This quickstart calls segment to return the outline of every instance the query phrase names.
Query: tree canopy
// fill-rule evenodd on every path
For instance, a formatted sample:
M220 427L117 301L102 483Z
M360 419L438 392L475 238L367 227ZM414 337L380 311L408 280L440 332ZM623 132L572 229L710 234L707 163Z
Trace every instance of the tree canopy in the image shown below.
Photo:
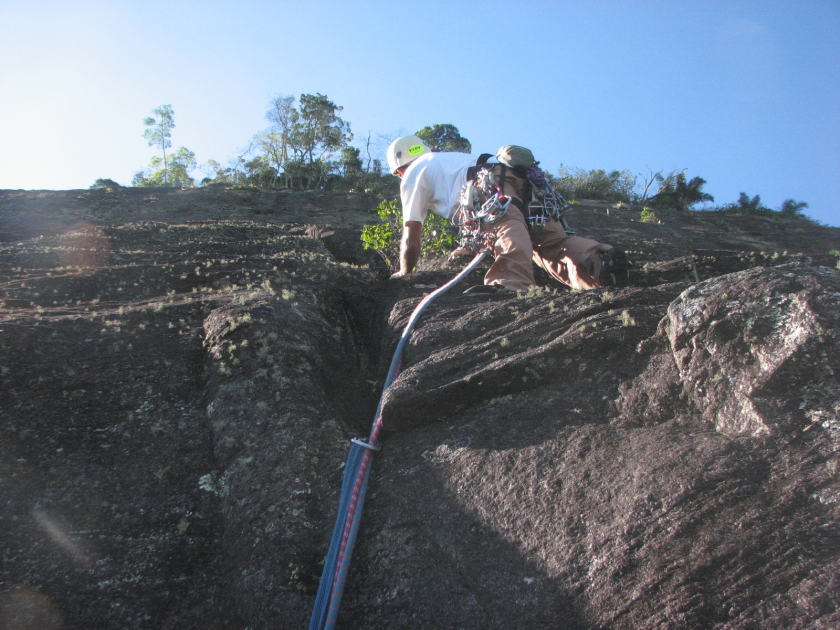
M270 124L268 128L254 135L247 148L225 168L211 159L202 169L209 175L202 181L202 185L223 185L273 187L278 186L301 190L341 190L377 192L396 192L396 178L383 172L380 160L371 157L371 149L379 140L370 134L363 144L367 153L363 159L361 149L350 145L353 135L349 124L340 117L343 107L337 105L324 94L302 94L297 104L294 96L279 95L272 98L267 109L266 118Z
M454 152L471 153L471 143L465 138L461 136L459 130L453 124L436 124L430 127L428 125L414 134L421 138L432 151L441 152Z
M279 172L282 170L287 187L301 188L306 190L322 187L336 165L331 161L335 154L343 149L353 138L349 123L340 118L339 114L343 109L323 94L301 94L298 108L294 108L294 98L290 96L277 96L271 102L266 117L272 124L269 129L255 136L255 143L271 166Z
M196 159L194 153L182 146L177 149L174 153L167 156L166 149L171 147L171 131L175 126L173 109L171 105L163 105L153 110L154 117L148 117L142 122L147 128L143 134L150 146L158 147L163 152L161 157L153 156L147 169L136 173L132 181L132 186L172 186L185 188L195 186L194 180L189 176L189 171L196 167Z
M658 192L650 199L651 205L661 208L669 208L687 211L694 205L701 202L713 202L715 197L702 191L702 187L708 182L702 178L697 176L688 181L684 170L678 172L674 171L664 178L660 173L656 175L659 186Z
M189 188L194 186L194 180L189 176L189 171L195 168L197 163L194 153L184 147L179 147L174 153L169 156L168 163L156 156L152 157L150 161L150 168L135 174L132 182L132 186L171 186L183 188Z
M255 134L243 149L225 165L210 159L200 169L206 176L199 182L201 186L225 186L363 192L389 196L399 194L399 180L383 168L381 158L394 136L370 131L357 147L350 144L354 137L349 123L341 118L343 108L321 93L299 95L276 95L269 102L265 116L269 123L267 128ZM551 185L570 199L602 199L686 211L703 202L714 202L714 197L702 190L707 181L700 177L687 178L684 170L675 170L667 175L648 169L649 173L638 178L628 170L578 169L561 166L558 176L546 175ZM190 173L197 165L194 153L183 146L169 154L175 114L171 105L162 105L143 121L146 128L143 134L149 145L158 148L162 155L151 158L149 168L135 174L132 186L195 186ZM434 151L471 153L472 146L455 125L447 123L426 126L415 133ZM790 218L801 215L808 203L786 199L777 211L763 207L759 196L750 197L742 192L737 202L714 208L719 211L781 214ZM119 185L109 180L99 180L93 186L111 189ZM655 185L659 190L649 198L648 193Z

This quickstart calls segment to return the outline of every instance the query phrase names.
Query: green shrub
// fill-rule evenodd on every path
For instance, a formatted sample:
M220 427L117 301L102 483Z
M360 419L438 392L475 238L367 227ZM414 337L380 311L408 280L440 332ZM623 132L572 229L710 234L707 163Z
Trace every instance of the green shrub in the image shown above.
M113 180L108 178L99 178L95 180L94 184L90 186L90 190L103 189L109 192L113 192L113 190L122 188L122 186Z
M792 199L785 199L783 202L779 210L782 214L795 215L800 215L806 207L808 209L808 202L798 202Z
M763 205L761 201L760 195L750 196L744 192L740 192L738 201L733 203L725 204L713 209L720 212L731 214L735 213L740 214L746 214L813 222L813 220L802 214L803 209L808 207L807 202L798 202L792 199L786 199L777 211Z
M755 214L762 214L770 210L770 209L762 205L759 194L751 198L744 192L740 192L738 201L736 205L739 210L746 213Z
M617 201L630 201L636 184L636 177L627 170L606 172L602 169L587 170L575 168L569 168L561 165L558 178L551 177L551 182L560 194L566 198Z
M658 219L653 211L646 207L643 207L640 217L640 221L647 223L657 223Z
M726 213L733 213L766 216L779 216L778 212L764 206L761 201L759 194L751 198L746 192L741 192L737 202L726 204L717 208L718 211Z
M397 270L399 266L399 254L403 225L402 211L397 201L384 200L377 208L377 213L382 223L364 226L361 237L365 249L373 249L381 255L392 270ZM422 238L422 254L445 254L452 250L457 244L457 234L452 226L442 217L430 213L423 225Z
M422 240L422 252L425 254L440 255L447 254L457 246L458 241L456 229L446 220L437 215L430 214L424 222Z
M379 253L393 270L399 251L399 241L402 229L402 214L396 201L385 200L377 207L377 213L382 222L378 224L365 226L362 231L361 238L365 249L373 249Z

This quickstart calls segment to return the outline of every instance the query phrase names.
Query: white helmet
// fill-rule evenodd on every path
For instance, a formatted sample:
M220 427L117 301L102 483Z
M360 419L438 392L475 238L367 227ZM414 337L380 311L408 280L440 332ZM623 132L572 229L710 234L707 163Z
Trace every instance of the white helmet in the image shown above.
M401 167L413 162L419 156L432 151L422 139L413 135L398 138L388 147L387 154L387 160L391 173L395 175L397 170Z

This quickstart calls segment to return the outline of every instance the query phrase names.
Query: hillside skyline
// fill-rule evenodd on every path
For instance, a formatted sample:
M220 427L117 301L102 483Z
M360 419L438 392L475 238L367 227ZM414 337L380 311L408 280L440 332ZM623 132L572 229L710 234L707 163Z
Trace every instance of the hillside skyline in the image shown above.
M211 159L224 163L244 148L252 136L268 127L264 114L272 95L322 93L344 108L341 116L351 124L356 146L371 133L391 136L442 123L454 124L479 154L512 143L530 147L546 169L554 174L561 167L631 171L687 169L687 176L704 178L717 206L736 201L741 191L775 209L787 198L810 204L804 214L829 225L840 225L840 112L835 105L840 99L840 5L834 2L723 2L666 4L655 2L533 3L513 10L501 2L430 3L395 6L377 2L346 4L318 0L305 4L254 2L234 8L219 2L162 3L36 2L20 5L0 0L0 81L8 98L0 100L0 189L87 189L98 178L111 178L126 186L156 152L143 140L143 119L161 104L172 103L176 122L171 143L193 150L200 165Z

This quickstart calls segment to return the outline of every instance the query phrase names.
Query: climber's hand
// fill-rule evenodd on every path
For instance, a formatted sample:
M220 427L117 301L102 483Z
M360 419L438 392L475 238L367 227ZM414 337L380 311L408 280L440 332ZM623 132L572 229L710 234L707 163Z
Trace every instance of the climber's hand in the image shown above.
M473 255L474 252L464 247L459 246L450 254L447 260L449 262L453 261L459 257Z

